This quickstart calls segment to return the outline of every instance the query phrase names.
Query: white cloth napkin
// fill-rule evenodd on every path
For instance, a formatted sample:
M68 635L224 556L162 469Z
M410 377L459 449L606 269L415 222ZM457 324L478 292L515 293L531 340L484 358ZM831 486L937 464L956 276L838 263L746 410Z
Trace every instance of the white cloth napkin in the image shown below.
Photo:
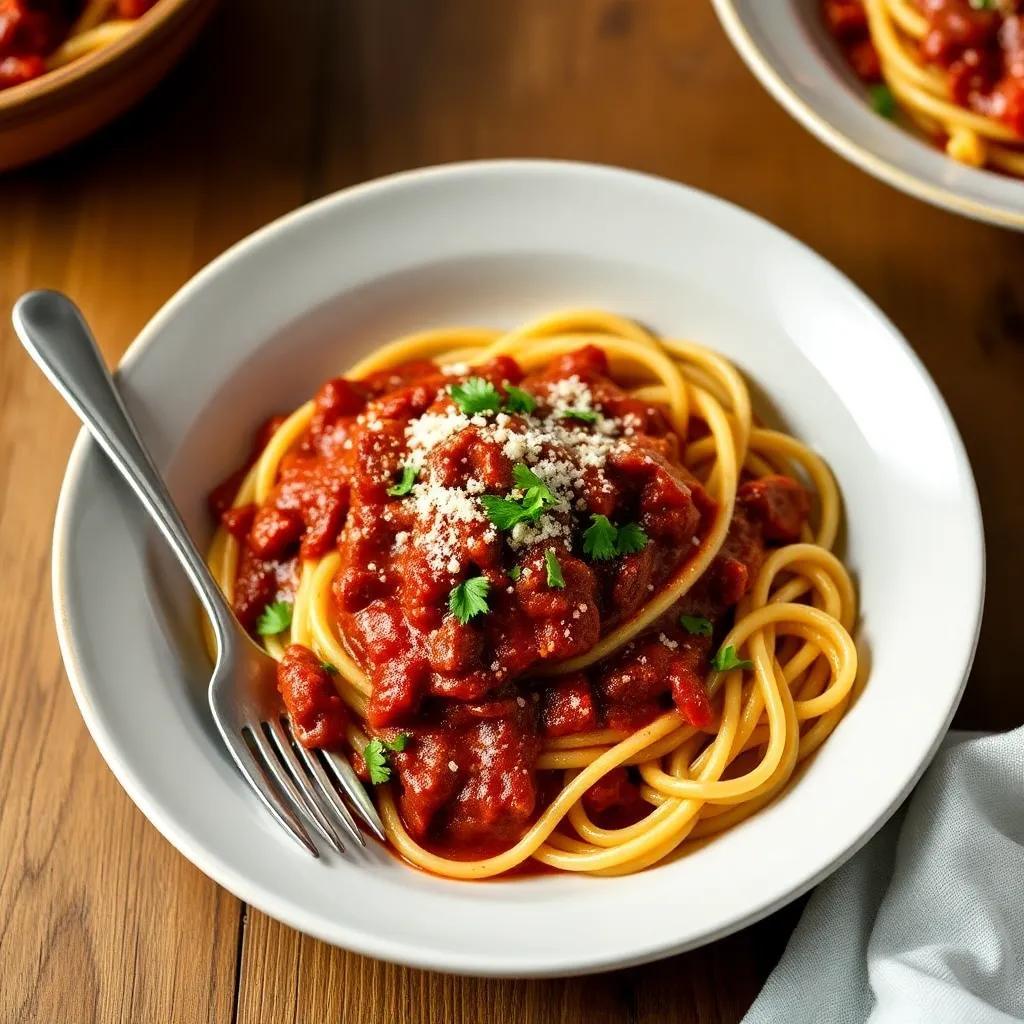
M970 737L952 732L904 808L859 854L818 887L812 896L783 955L744 1020L744 1024L992 1024L1024 1020L1024 727L1009 733Z

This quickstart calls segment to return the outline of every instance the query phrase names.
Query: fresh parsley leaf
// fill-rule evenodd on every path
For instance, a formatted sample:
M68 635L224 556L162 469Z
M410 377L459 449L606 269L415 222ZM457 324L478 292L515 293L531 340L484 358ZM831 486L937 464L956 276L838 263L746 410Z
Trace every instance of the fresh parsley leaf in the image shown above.
M387 494L391 496L398 497L404 496L409 494L415 482L419 472L418 468L408 464L402 466L400 480L395 484L387 489Z
M680 623L689 634L697 636L705 636L710 637L712 634L713 625L710 620L702 616L693 616L684 614L680 616Z
M366 763L371 783L375 785L386 783L391 779L391 768L388 762L384 744L378 737L370 741L364 749L363 756Z
M325 661L321 661L321 666L324 670L330 674L337 674L338 670L332 663Z
M648 543L648 538L644 530L637 523L628 523L618 528L616 543L616 550L618 554L625 555L642 551Z
M405 750L408 744L410 738L409 734L403 732L394 737L393 739L385 741L384 745L388 750L396 752L401 752Z
M565 588L565 582L560 565L554 548L548 548L545 553L545 557L547 576L547 583L549 587L560 589Z
M499 410L501 403L501 397L494 385L480 377L473 377L460 384L454 385L450 388L450 394L462 413L469 415L491 411L495 412Z
M712 660L712 664L713 668L720 672L728 671L739 668L746 669L754 667L752 661L739 659L733 646L728 645L718 651Z
M514 582L518 581L522 574L522 567L518 565L513 565L508 573L509 578Z
M535 507L527 507L521 502L512 499L502 498L492 495L481 495L480 500L492 523L501 530L505 531L509 530L519 522L532 521L540 512L542 507L539 500Z
M486 577L478 576L464 581L452 589L449 596L449 609L459 622L465 624L475 616L489 611L487 600L489 588L489 582Z
M514 385L504 385L507 394L505 406L508 412L532 413L536 407L537 403L536 399L526 391Z
M617 528L605 515L592 515L591 524L583 534L583 553L598 561L610 560L618 555L625 555L642 551L648 543L648 538L644 530L636 523L629 523Z
M257 633L263 636L279 635L291 625L293 604L285 601L277 601L267 605L258 619L256 627Z
M513 479L515 487L525 492L527 499L532 497L531 492L536 492L546 507L555 504L557 500L547 485L531 470L524 463L518 463L513 466Z
M869 87L868 92L869 102L873 110L881 116L890 119L894 116L896 108L895 98L889 87L882 82Z
M371 783L375 785L386 783L391 779L392 771L387 752L401 752L405 750L410 738L408 733L400 733L391 740L372 739L364 748L363 756L366 763Z
M617 552L616 545L618 531L605 515L591 515L591 525L583 532L583 551L589 557L599 561L608 560L614 558Z
M998 0L969 0L970 7L975 10L997 10L999 6Z
M556 504L557 499L545 483L524 464L518 463L513 468L513 478L516 489L524 492L522 499L502 498L491 495L482 495L480 501L492 522L501 530L509 530L519 522L535 522L544 510Z
M581 409L566 409L561 412L561 418L578 420L589 423L597 422L599 415L596 411Z
M525 492L532 487L546 487L542 480L524 463L516 463L513 467L513 479L515 487Z

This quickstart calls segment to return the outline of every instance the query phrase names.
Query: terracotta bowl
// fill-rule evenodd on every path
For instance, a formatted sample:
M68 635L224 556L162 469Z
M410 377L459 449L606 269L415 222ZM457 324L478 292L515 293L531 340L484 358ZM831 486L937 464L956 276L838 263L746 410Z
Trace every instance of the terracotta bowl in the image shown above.
M193 41L217 0L160 0L131 31L117 41L24 84L0 91L0 171L31 162L85 137L136 103L163 77Z

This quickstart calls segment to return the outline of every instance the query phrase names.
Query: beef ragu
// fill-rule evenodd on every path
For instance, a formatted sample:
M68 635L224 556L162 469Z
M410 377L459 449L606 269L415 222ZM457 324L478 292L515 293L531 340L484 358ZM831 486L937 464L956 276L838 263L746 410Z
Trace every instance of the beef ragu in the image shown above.
M988 164L1010 173L1023 174L1020 145L1024 140L1024 6L1017 0L913 0L897 3L892 0L820 0L825 24L837 41L853 71L874 89L872 99L878 112L890 117L897 102L957 160L979 166ZM958 108L990 121L958 117Z
M358 380L330 379L317 393L308 426L283 459L272 491L263 503L231 507L242 476L235 474L210 496L214 514L241 546L234 596L235 612L254 631L268 605L293 601L299 564L335 552L341 557L331 585L331 613L336 630L372 685L365 715L368 731L387 746L403 825L416 840L455 859L507 848L519 839L546 803L550 789L537 765L546 741L602 730L631 733L672 708L697 729L710 729L716 717L705 688L711 657L770 548L800 539L808 517L809 497L797 480L777 474L742 479L726 539L706 571L680 602L607 658L573 671L557 667L588 651L611 629L628 620L685 564L706 537L719 505L683 463L684 443L662 407L632 396L613 380L603 350L585 345L528 375L507 355L471 367L416 360ZM279 661L279 688L299 739L308 746L345 747L350 713L334 684L333 669L305 646L290 644ZM643 816L639 776L620 766L587 790L583 803L596 822L612 828ZM260 430L251 458L255 459L280 420ZM361 749L352 758L368 783L372 776Z
M105 38L108 43L120 33L111 29L125 30L152 7L157 0L114 0L109 4L90 3L86 0L0 0L0 90L28 82L71 59L71 50L66 56L62 45L72 36L76 36L77 50L84 54L93 48L86 37L93 33L99 46L102 36L94 31L104 22Z

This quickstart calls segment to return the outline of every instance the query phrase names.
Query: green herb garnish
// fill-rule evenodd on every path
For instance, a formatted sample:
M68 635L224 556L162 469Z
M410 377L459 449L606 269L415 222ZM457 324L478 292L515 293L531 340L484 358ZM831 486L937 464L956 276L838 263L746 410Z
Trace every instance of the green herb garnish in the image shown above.
M267 605L258 619L256 627L257 633L263 636L270 636L280 634L290 626L292 618L292 604L285 601L277 601Z
M890 119L895 115L896 103L892 92L886 84L880 83L869 87L868 92L869 102L873 110L881 116Z
M363 755L372 784L377 785L387 783L391 777L391 768L387 758L387 754L383 743L378 737L370 741L364 749Z
M513 480L516 488L524 493L520 499L503 498L492 495L482 495L480 501L492 522L501 530L509 530L520 522L535 522L544 510L558 503L557 499L546 484L524 464L520 463L513 466Z
M618 555L626 555L644 550L649 540L644 530L637 523L629 523L617 528L605 515L592 515L591 524L583 533L583 550L585 555L598 561L610 560Z
M492 495L481 495L480 500L492 523L501 530L506 531L521 522L532 522L539 516L543 509L543 504L539 498L534 502L528 504L525 500L518 500L503 498Z
M386 783L391 780L392 770L388 757L388 751L398 752L405 751L410 738L408 733L401 733L391 740L372 739L364 748L363 756L366 763L371 783L375 785Z
M325 661L321 661L321 666L323 670L331 674L337 674L338 670L332 663Z
M736 669L746 669L754 667L752 661L739 659L733 646L728 645L718 651L712 660L712 667L720 672L728 671Z
M519 565L513 565L508 573L509 578L514 582L518 581L522 574L522 567Z
M536 399L526 391L514 385L504 385L507 394L505 408L510 412L532 413L536 407L537 403Z
M597 422L599 415L596 411L581 409L565 409L560 412L561 418L578 420L583 422L592 423Z
M545 559L547 575L547 583L549 587L560 589L565 588L565 583L560 564L555 551L552 547L545 551Z
M617 529L605 515L591 515L591 525L583 532L583 551L589 557L599 561L609 560L615 557L616 549Z
M398 482L387 489L387 494L391 496L398 497L404 496L409 494L415 482L419 472L418 468L406 463L401 468L401 476Z
M546 505L552 505L558 502L546 483L523 463L517 463L513 468L513 480L516 488L523 491L528 497L534 490Z
M403 732L394 737L393 739L384 741L388 750L396 752L401 752L405 750L408 744L410 738L409 734Z
M501 403L501 397L495 386L490 382L480 377L473 377L460 384L451 386L450 393L452 398L462 413L469 415L486 412L495 412L499 410Z
M625 555L642 551L648 543L648 538L644 530L637 523L628 523L619 527L616 540L616 550L618 554Z
M713 624L710 620L702 616L693 616L684 614L680 616L680 623L689 634L697 636L706 636L708 637L712 635Z
M478 576L464 581L452 589L449 596L449 609L460 623L464 624L477 615L489 612L487 597L490 584L486 577Z

